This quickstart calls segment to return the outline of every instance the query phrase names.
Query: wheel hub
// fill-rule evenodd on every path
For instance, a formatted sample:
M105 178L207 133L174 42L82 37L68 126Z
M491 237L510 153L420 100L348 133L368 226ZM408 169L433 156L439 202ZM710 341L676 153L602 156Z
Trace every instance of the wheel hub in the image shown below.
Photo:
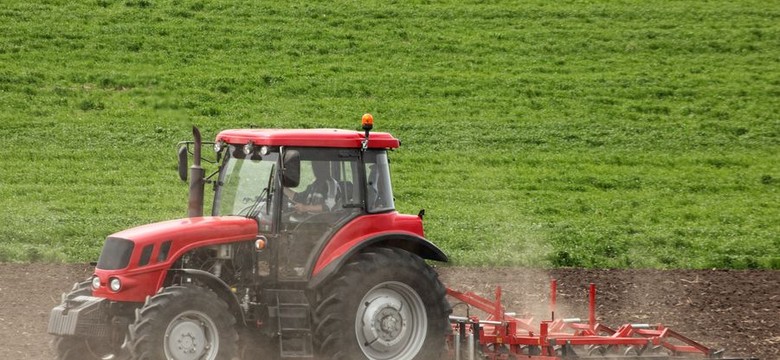
M377 286L366 293L359 307L355 322L357 339L364 354L370 360L400 359L411 358L418 352L422 345L427 324L424 305L417 294L407 285L395 282L387 282Z
M368 325L363 327L365 339L367 344L376 343L374 346L393 346L403 337L404 329L404 317L406 316L402 311L403 306L400 301L392 296L382 295L366 301L366 307L363 313L363 324Z
M211 341L215 336L216 327L212 321L202 313L194 312L181 314L170 323L166 332L165 347L166 358L174 360L184 360L213 359L215 355Z
M198 349L198 344L195 337L189 332L185 334L182 334L181 338L176 341L180 344L179 345L178 349L182 350L185 353L195 353Z
M396 338L397 338L403 329L403 319L400 312L394 308L390 307L381 310L377 315L377 317L382 318L378 321L380 325L379 328L380 331L378 335L383 341L391 341Z
M184 320L177 323L171 330L168 340L168 347L175 359L187 360L199 358L205 351L205 334L200 324L190 320Z

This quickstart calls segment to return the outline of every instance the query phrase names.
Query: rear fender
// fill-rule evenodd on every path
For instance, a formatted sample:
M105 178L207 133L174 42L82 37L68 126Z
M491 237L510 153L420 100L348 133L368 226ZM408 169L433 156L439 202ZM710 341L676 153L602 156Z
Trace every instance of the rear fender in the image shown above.
M236 317L237 321L241 324L245 324L245 317L238 299L228 285L218 277L206 271L195 269L171 269L168 272L167 282L177 277L184 278L188 278L202 283L215 293L228 304L229 309ZM191 281L182 281L185 285Z
M445 262L449 261L447 255L435 245L426 239L421 237L408 234L385 234L380 236L367 239L361 242L350 249L339 257L333 260L320 270L312 275L311 280L308 285L310 289L315 289L321 284L329 279L340 270L343 265L352 257L360 253L365 249L372 247L390 247L402 249L419 256L424 259Z

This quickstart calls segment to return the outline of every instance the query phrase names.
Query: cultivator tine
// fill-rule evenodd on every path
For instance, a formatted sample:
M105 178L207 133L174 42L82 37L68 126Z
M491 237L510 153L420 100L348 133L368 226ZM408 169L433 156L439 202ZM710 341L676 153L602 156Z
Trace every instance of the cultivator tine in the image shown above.
M665 328L659 332L655 331L643 331L637 332L641 335L647 335L645 334L656 335L663 339L670 339L668 338L676 339L688 345L686 346L679 346L671 344L669 341L663 341L664 347L671 350L675 353L703 353L707 355L713 355L714 351L668 328Z
M475 356L475 346L474 333L469 333L467 336L467 359L465 360L474 360Z
M551 320L554 321L555 319L555 315L557 304L557 280L553 279L551 282L551 286L550 305L549 305L551 316Z
M478 335L475 339L475 335L480 333L479 326L480 322L466 317L450 316L450 322L454 324L455 328L452 343L454 350L454 356L455 360L475 360L476 352L476 344L478 341ZM464 342L466 345L465 356L463 353L462 348Z
M461 341L465 336L465 328L463 323L458 323L458 327L457 338L455 338L452 342L454 350L454 356L455 360L460 360L461 358Z
M596 318L595 311L596 307L595 303L596 295L596 288L594 283L590 283L589 292L589 323L591 330L594 330L596 325Z

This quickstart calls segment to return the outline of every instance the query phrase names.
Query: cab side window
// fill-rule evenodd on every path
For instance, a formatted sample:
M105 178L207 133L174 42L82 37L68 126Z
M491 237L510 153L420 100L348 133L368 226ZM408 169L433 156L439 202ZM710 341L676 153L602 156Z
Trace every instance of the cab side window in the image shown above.
M367 151L365 155L365 172L367 177L366 182L366 203L368 212L373 213L394 210L394 201L392 191L392 186L390 180L389 163L386 150L380 150L376 151Z

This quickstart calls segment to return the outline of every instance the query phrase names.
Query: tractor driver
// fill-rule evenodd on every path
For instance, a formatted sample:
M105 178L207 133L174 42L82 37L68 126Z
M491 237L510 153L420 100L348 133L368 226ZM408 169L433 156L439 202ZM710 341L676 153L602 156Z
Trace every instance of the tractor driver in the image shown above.
M296 192L289 188L284 188L284 193L293 203L292 208L298 213L317 213L334 210L337 202L337 196L339 187L337 181L332 177L330 169L330 163L327 161L311 161L312 170L315 179L303 192Z

